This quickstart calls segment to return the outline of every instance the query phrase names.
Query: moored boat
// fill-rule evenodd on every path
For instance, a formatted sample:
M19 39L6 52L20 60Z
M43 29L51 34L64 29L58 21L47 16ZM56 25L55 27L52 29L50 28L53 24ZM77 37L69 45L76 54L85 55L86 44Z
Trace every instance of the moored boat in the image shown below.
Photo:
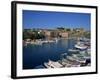
M86 48L88 47L83 44L77 44L76 43L75 48L82 50L88 49Z
M68 52L75 53L79 53L79 50L75 49L68 49Z
M57 61L57 62L50 60L46 63L45 61L44 65L45 67L50 68L60 68L64 66L62 65Z

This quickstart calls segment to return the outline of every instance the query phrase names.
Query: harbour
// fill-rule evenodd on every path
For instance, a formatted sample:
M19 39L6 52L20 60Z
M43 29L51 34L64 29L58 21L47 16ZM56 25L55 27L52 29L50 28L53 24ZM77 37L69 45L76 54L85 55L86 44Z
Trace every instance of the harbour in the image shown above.
M49 68L56 68L71 67L77 67L90 66L91 64L90 46L89 42L91 41L85 41L86 39L83 41L82 42L80 38L80 41L75 39L59 39L59 41L58 39L56 43L56 41L51 41L42 43L41 45L37 45L29 44L26 46L24 46L23 51L23 62L24 64L23 69L38 69L42 68L40 69ZM88 45L86 44L87 42L88 44Z

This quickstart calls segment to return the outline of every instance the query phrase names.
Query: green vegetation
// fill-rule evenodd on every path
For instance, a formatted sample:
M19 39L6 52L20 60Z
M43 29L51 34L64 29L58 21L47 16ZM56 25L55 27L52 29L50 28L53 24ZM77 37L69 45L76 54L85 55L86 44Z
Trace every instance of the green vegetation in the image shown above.
M25 29L23 32L23 37L24 41L26 39L33 39L31 40L36 39L44 39L45 37L43 33L40 33L36 30L29 30Z
M91 38L91 35L89 31L88 31L84 33L84 36L87 38Z
M56 28L59 30L68 31L72 31L71 30L70 28L58 27Z
M62 27L57 27L58 30L64 30L66 28Z

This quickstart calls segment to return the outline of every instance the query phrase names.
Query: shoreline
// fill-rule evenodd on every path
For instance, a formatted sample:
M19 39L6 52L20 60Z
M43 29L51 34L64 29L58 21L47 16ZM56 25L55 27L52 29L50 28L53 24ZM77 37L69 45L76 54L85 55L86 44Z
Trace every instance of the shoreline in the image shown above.
M41 45L44 43L53 43L58 42L58 40L66 39L64 40L68 39L66 40L71 39L79 40L77 39L80 37L70 37L68 38L58 38L46 39L35 39L33 40L29 39L23 40L23 45L27 46L25 45L29 44L38 45L40 44Z

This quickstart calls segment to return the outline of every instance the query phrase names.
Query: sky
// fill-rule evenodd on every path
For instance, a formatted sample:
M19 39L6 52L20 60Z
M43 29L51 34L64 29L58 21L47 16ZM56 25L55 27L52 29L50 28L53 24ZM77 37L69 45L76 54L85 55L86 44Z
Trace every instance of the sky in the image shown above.
M41 11L27 10L23 10L23 28L26 29L38 28L47 29L54 29L58 27L71 28L84 28L86 30L90 30L91 22L90 24L91 19L91 15L88 13L78 13L64 12L57 12L45 11Z

